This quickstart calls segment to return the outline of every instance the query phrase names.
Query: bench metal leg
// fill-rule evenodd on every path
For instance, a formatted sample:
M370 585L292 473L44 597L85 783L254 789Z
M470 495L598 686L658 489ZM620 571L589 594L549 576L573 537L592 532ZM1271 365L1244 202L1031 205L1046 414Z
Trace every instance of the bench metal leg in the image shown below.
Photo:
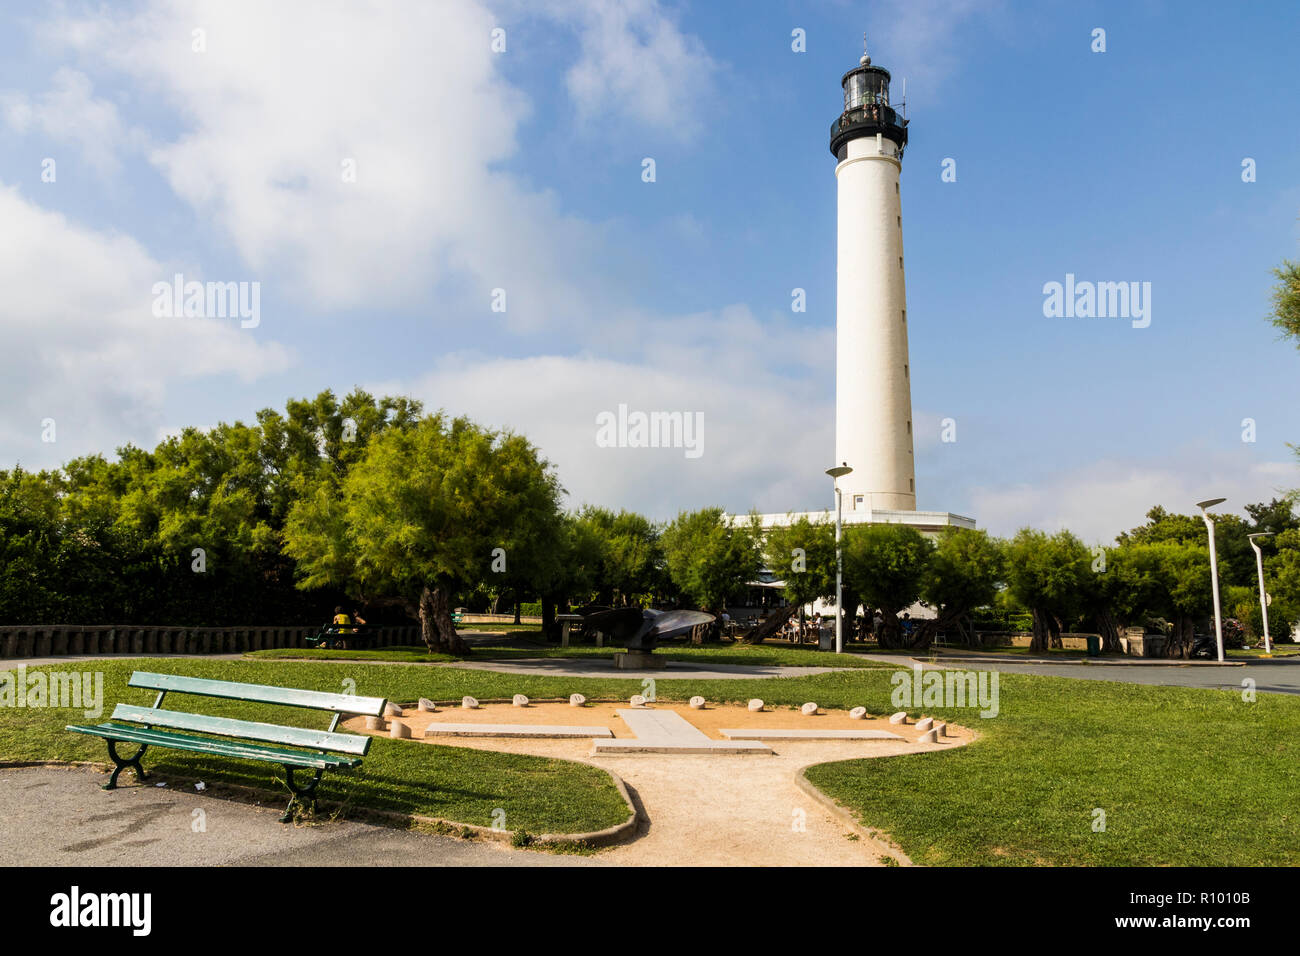
M301 787L295 784L294 777L295 768L285 765L287 786L293 794L280 821L285 823L293 821L295 804L305 804L313 813L316 808L316 793L317 787L323 775L324 769L317 770L310 781Z
M131 767L136 776L138 781L143 781L147 775L140 762L149 745L141 745L137 752L129 758L124 760L119 755L116 748L118 741L107 740L108 752L115 765L108 782L102 785L101 789L110 790L116 788L118 777L124 768Z

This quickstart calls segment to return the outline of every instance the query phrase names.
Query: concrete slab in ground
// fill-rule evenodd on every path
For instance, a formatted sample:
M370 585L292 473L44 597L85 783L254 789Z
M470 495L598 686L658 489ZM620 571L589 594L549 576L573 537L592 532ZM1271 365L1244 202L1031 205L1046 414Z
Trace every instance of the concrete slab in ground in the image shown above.
M498 724L468 723L442 723L432 722L426 727L424 736L504 737L567 738L613 738L613 733L609 728L596 726L567 726L559 725L502 723Z
M762 753L771 754L770 747L751 741L722 741L711 739L674 711L627 708L616 711L635 737L615 740L593 740L593 754L633 753L701 754Z
M514 849L498 843L464 840L353 822L323 822L312 825L283 825L277 821L283 805L261 807L182 789L129 783L109 792L98 788L107 775L89 768L36 767L0 770L0 866L270 866L559 866L586 863L587 859Z

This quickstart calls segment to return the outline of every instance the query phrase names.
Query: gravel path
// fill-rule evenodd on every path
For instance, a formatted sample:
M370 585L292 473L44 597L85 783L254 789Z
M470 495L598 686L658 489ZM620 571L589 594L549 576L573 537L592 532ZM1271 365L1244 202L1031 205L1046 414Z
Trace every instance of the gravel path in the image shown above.
M973 740L971 732L949 725L951 735L938 744L918 743L915 725L890 725L882 720L852 721L841 711L809 719L790 709L753 715L743 708L723 707L697 711L666 703L655 706L676 710L710 736L718 737L717 727L879 727L899 733L904 740L768 741L775 754L593 754L591 739L434 737L432 743L567 759L603 768L621 777L637 801L644 820L639 838L601 852L596 859L608 864L634 866L884 866L886 856L907 863L905 856L853 827L795 784L796 773L806 766L833 761L952 749ZM440 710L437 716L408 710L400 720L412 727L416 739L409 745L422 746L423 728L430 720L547 723L559 721L609 726L617 737L632 736L626 726L604 713L606 705L575 710L565 705L540 704L523 709L494 705L480 711ZM348 727L360 731L355 718Z

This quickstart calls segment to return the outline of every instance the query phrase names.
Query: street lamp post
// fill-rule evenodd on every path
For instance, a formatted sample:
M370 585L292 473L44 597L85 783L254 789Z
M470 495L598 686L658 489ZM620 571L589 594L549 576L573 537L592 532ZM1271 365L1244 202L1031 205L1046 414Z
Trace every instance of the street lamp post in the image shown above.
M842 598L842 549L841 545L842 529L842 492L838 485L838 479L848 474L854 470L844 462L840 465L827 470L826 474L833 478L836 502L836 521L835 534L836 556L836 602L835 647L836 653L843 653L843 638L842 631L843 619Z
M1225 501L1225 498L1215 498L1196 503L1201 510L1203 519L1208 530L1213 600L1218 662L1223 663L1225 658L1222 632L1219 584L1217 573L1217 563L1214 524L1213 520L1206 509Z
M1267 613L1267 601L1262 560L1262 552L1255 539L1272 535L1272 532L1258 532L1247 536L1256 555L1261 607L1266 654L1271 655L1271 645Z

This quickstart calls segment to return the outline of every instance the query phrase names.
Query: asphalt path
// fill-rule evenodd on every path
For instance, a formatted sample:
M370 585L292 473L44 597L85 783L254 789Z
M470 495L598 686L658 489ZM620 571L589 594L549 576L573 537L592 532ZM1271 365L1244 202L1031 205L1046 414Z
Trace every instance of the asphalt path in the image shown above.
M1239 666L1218 666L1203 664L1137 664L1057 663L1033 664L1008 661L990 655L946 662L943 657L918 662L928 669L993 670L1001 672L1165 686L1241 691L1247 678L1253 680L1257 691L1300 695L1300 658L1292 657L1244 662ZM869 655L876 659L897 664L901 658L885 655Z
M467 840L347 821L325 821L311 825L280 824L281 805L269 807L208 796L190 789L126 782L113 792L99 789L107 775L87 768L31 767L0 769L0 866L511 866L559 866L597 863L593 858L511 848L498 842Z

